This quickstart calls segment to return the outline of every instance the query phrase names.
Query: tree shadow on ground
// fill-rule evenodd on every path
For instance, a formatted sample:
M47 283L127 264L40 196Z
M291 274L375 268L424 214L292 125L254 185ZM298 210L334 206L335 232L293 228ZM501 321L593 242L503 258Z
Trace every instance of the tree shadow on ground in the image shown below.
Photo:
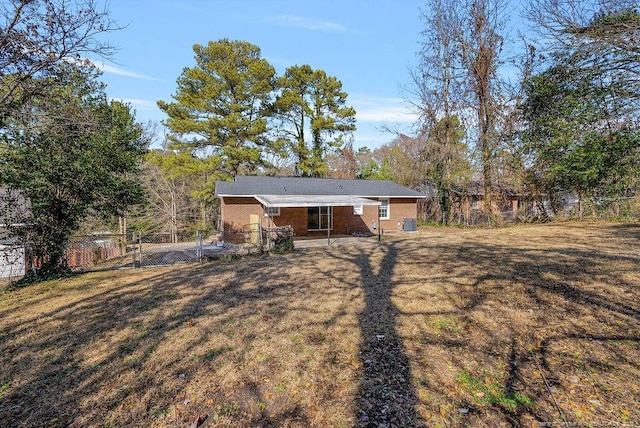
M0 301L0 418L6 426L187 426L204 414L208 423L230 426L501 426L534 426L543 422L562 424L640 424L640 381L640 255L634 245L638 227L583 228L578 243L552 234L571 232L562 226L534 230L546 234L540 239L524 228L489 231L455 231L387 240L367 247L333 247L297 252L285 256L251 257L236 261L158 269L98 273L18 291ZM498 242L497 235L510 233L515 237Z
M418 352L408 352L419 391L427 389L434 404L421 401L431 413L432 421L455 425L491 426L506 423L517 426L526 426L536 423L585 424L602 422L629 423L638 419L632 408L640 408L640 397L637 388L625 391L624 377L635 385L640 379L640 367L634 356L639 352L640 310L638 303L640 257L628 248L615 248L615 242L603 241L602 248L594 241L542 247L525 242L504 244L475 240L471 236L462 242L444 242L430 243L406 242L404 246L404 269L397 281L404 286L395 291L400 294L400 319L411 319L410 325L419 325L423 319L428 328L415 328L416 334L406 345L412 350L431 353L431 359L421 359ZM418 293L432 292L438 311L427 307L413 308L410 300L419 298ZM422 269L427 258L434 268L431 272L412 276L410 272ZM629 230L622 227L612 229L625 238L629 237ZM591 228L590 232L598 239L603 231ZM446 364L437 365L440 357Z
M374 250L364 248L356 249L354 253L331 254L342 262L360 270L360 281L364 294L364 306L358 317L361 339L359 354L362 371L355 403L355 413L354 417L356 426L369 427L390 426L407 427L424 426L416 411L417 398L415 393L409 360L406 354L402 340L397 331L397 309L392 300L393 290L396 285L392 279L394 268L398 260L398 248L392 243L382 243ZM382 253L382 259L372 261L372 256L377 253Z
M143 271L130 271L140 279L120 279L110 285L107 272L87 276L85 281L66 288L63 282L42 290L24 301L24 306L4 310L0 340L3 349L0 376L0 420L7 426L75 426L120 424L145 425L161 421L168 426L189 424L203 412L222 420L248 421L257 417L262 425L278 426L306 420L305 409L284 400L272 409L257 408L258 402L268 402L263 390L254 389L251 405L257 406L246 410L239 399L247 395L249 386L235 389L236 399L227 389L223 395L215 392L216 373L223 361L237 367L243 358L241 346L252 347L251 343L260 341L255 333L231 340L229 331L243 332L242 320L275 322L287 312L288 297L300 285L266 258L237 262ZM184 395L186 385L204 380L205 391L196 399ZM219 284L211 283L213 274L225 279ZM263 372L275 369L265 361ZM32 313L28 312L30 304L40 308ZM114 412L119 416L111 422L108 415Z

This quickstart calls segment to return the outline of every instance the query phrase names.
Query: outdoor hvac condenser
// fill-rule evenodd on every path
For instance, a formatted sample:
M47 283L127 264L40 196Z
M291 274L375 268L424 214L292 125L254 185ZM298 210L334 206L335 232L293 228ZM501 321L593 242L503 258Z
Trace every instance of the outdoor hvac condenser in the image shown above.
M403 231L406 232L413 232L417 231L417 219L415 218L404 218L403 221Z

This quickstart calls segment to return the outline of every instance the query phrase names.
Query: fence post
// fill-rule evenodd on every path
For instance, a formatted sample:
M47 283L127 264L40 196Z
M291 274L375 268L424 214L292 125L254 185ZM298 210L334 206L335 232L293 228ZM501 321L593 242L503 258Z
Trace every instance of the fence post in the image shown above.
M135 232L132 232L132 241L131 241L133 245L132 257L133 267L134 269L136 266L136 251L137 253L136 245Z
M197 232L197 247L196 254L199 262L202 262L203 254L203 233L200 229Z
M121 256L125 256L126 254L127 244L127 240L126 233L121 233L123 234L118 235L119 255Z
M140 267L142 267L143 259L142 239L142 233L140 232L138 233L139 251L139 259Z

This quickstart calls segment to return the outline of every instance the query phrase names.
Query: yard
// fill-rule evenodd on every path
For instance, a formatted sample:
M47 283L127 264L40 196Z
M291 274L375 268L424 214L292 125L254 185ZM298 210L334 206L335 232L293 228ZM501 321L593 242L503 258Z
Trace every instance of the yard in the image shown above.
M97 272L0 294L0 420L9 427L26 426L118 427L123 426L338 426L549 426L553 424L640 425L640 224L573 223L522 226L499 229L426 228L415 234L400 234L361 244L307 249L288 255L254 256L233 260L159 268Z

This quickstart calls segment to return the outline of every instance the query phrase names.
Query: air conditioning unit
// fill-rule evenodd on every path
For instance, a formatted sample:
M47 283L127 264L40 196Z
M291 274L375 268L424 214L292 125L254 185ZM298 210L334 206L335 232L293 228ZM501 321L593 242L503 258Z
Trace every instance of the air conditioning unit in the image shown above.
M404 218L403 221L403 231L406 232L413 232L417 231L417 219L415 218Z

